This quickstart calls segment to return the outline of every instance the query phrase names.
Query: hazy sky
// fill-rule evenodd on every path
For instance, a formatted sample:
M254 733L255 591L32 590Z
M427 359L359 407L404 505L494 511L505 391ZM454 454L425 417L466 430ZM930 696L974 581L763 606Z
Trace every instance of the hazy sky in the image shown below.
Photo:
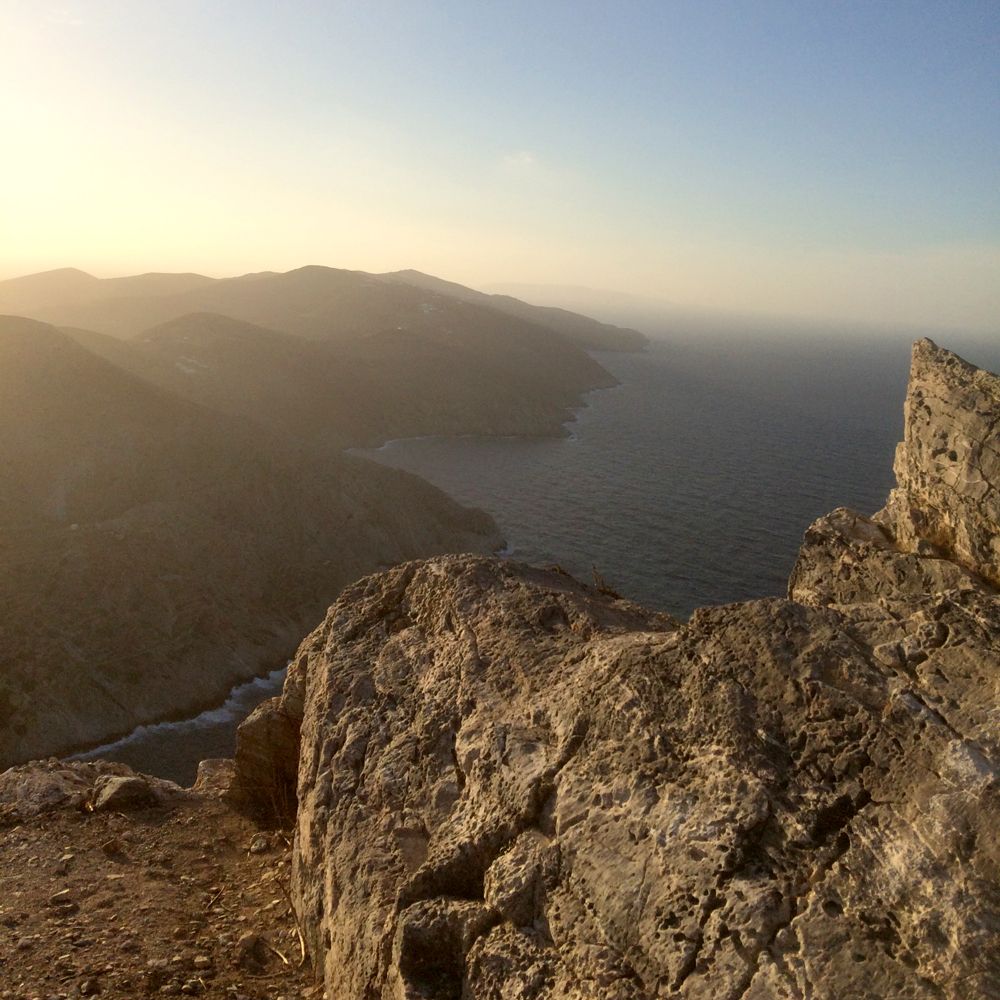
M103 275L158 269L224 274L318 263L369 270L414 267L474 285L519 282L587 285L658 297L680 304L910 323L1000 328L1000 3L770 0L671 2L336 0L278 3L273 0L0 0L3 153L0 159L0 277L68 264Z

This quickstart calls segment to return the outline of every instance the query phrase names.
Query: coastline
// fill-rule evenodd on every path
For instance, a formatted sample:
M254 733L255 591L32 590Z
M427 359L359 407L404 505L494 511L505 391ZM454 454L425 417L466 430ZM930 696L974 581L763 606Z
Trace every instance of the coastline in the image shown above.
M86 761L117 753L148 737L171 732L181 735L186 729L197 730L240 721L258 704L267 698L280 694L289 661L285 665L238 683L231 688L225 700L204 709L195 715L184 714L179 717L140 725L118 739L68 755L67 760Z
M528 433L501 433L473 432L409 435L387 439L376 444L351 446L343 449L344 453L354 457L369 458L375 453L387 451L399 445L419 441L470 440L497 441L507 440L518 441L570 439L577 438L571 426L576 422L579 414L590 407L589 396L623 389L625 385L615 376L614 384L596 386L581 393L580 401L574 406L569 407L570 415L560 422L558 431L541 429ZM603 354L617 355L639 353L635 351L587 351L588 355Z
M286 655L280 658L284 664L230 680L218 696L139 724L95 746L89 743L59 755L63 760L93 760L108 754L117 754L147 739L170 733L176 736L226 724L237 725L255 706L268 697L279 694L288 663L299 644L315 625L302 627ZM590 397L596 394L623 388L625 384L615 377L613 384L596 386L582 393L578 404L570 409L570 414L559 426L559 430L539 430L535 433L509 434L475 433L416 435L388 439L374 446L353 446L342 450L346 455L378 462L372 455L412 441L447 440L577 440L572 427L581 413L592 406ZM501 558L510 558L514 553L514 546L505 539L502 547L495 549L493 554ZM259 692L261 696L250 705L248 697ZM605 351L588 353L616 354L636 352ZM265 661L274 665L276 658L272 656ZM460 502L446 493L455 503Z

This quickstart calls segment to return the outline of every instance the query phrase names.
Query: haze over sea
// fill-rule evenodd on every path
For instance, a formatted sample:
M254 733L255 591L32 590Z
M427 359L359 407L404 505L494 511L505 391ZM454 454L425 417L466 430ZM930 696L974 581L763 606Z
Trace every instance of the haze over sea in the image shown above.
M495 517L506 537L510 558L540 564L557 564L589 583L593 568L622 595L684 617L700 606L783 594L804 531L815 518L841 505L869 514L881 507L893 482L892 459L902 428L902 406L908 373L910 337L860 338L833 335L737 339L712 336L689 340L653 340L645 353L595 355L621 382L617 387L592 393L562 439L421 438L395 441L361 454L424 477L463 503L482 507ZM125 740L87 755L121 760L138 769L189 783L200 759L233 754L236 726L256 704L280 690L281 672L240 687L225 705L187 721L140 728ZM993 371L1000 367L1000 340L941 336L940 342Z

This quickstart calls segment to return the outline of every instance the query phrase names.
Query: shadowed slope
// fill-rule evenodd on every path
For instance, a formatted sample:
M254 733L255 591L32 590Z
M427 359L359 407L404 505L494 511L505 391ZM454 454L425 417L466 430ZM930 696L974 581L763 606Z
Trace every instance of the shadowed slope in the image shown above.
M339 447L377 443L390 438L429 434L558 434L585 390L614 383L612 378L586 355L556 338L518 330L508 319L492 311L457 333L432 327L420 330L387 329L343 343L316 341L213 313L195 313L161 324L128 341L76 329L68 331L79 342L116 365L192 401L292 433L304 441Z
M427 290L496 309L502 312L555 330L585 349L617 351L641 350L647 343L644 335L635 330L608 324L568 310L555 307L533 305L509 295L488 294L411 269L387 273L383 277Z
M232 684L278 663L345 582L368 570L423 552L490 548L500 542L487 516L463 509L426 483L346 456L321 456L259 425L185 401L90 353L63 333L34 321L4 317L0 322L0 541L5 571L0 578L0 765L119 735L136 724L202 707L223 696Z

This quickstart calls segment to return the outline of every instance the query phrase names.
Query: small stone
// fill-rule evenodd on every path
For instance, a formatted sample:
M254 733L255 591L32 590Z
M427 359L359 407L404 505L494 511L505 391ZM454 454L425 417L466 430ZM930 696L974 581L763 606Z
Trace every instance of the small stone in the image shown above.
M168 963L162 960L151 959L147 963L147 968L145 974L145 983L147 991L154 992L162 989L169 975Z
M268 852L271 846L269 839L265 834L256 834L252 840L249 847L250 854L262 854Z
M135 776L105 776L95 784L94 811L128 810L147 808L157 805L159 800L149 784L142 778Z
M259 934L252 932L246 932L238 940L236 946L235 964L240 968L252 972L259 972L266 968L270 955L265 939Z
M86 979L80 984L79 989L81 996L92 996L100 994L100 986L98 981L94 979Z
M101 851L108 857L114 859L124 858L125 854L124 847L122 843L118 838L114 837L109 839L101 844Z

